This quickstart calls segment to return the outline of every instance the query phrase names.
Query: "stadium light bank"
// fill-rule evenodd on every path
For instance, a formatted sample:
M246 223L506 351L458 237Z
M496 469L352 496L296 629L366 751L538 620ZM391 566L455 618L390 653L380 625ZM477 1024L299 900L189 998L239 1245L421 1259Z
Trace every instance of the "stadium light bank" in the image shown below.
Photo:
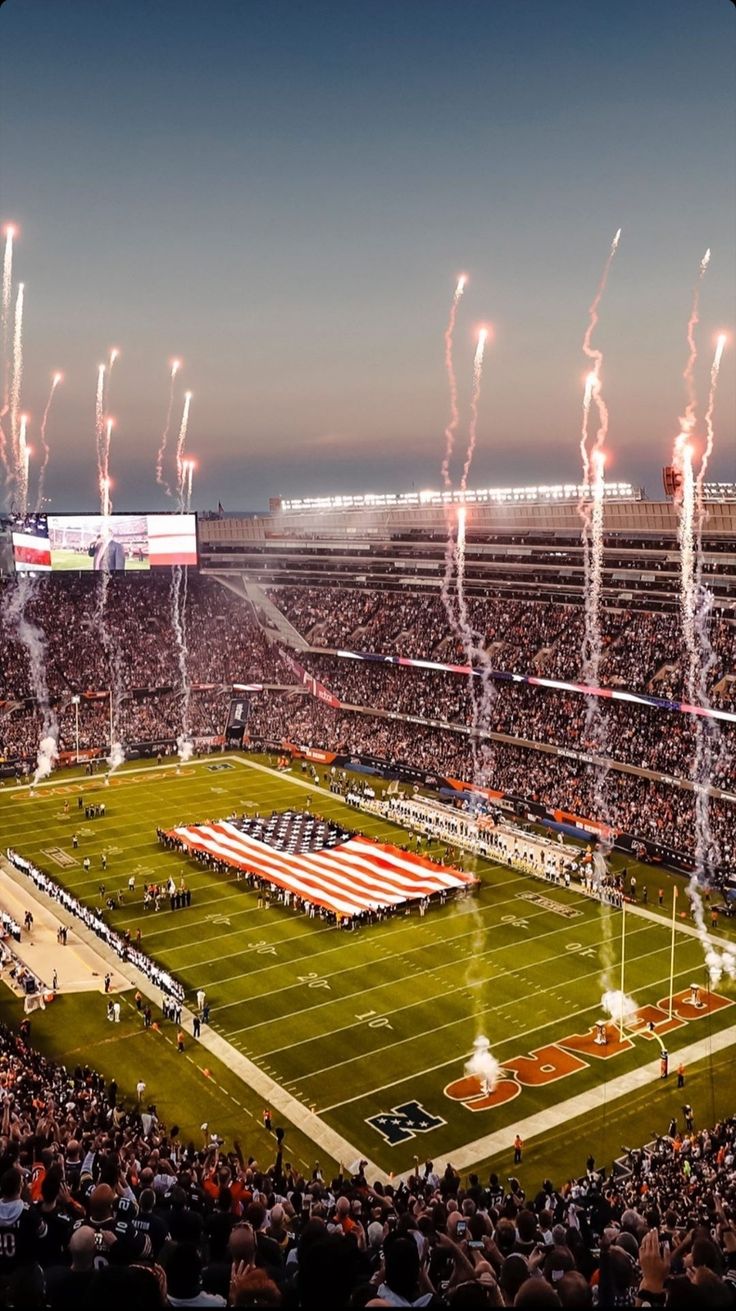
M581 483L519 487L435 491L430 489L419 491L333 495L302 498L272 498L270 510L290 513L364 509L407 508L422 506L439 506L456 503L473 504L551 503L575 503L589 496L591 490ZM610 501L640 501L644 495L643 489L628 483L606 482L603 496Z

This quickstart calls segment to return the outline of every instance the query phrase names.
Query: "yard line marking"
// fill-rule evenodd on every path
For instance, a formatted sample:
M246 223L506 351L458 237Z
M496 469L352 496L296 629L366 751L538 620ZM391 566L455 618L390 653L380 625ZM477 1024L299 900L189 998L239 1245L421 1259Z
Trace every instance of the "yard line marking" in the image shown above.
M461 1023L467 1023L469 1017L465 1015L456 1017L439 1025L414 1032L408 1037L397 1038L376 1048L356 1054L319 1070L310 1071L297 1076L301 1082L320 1076L336 1068L342 1068L359 1060L370 1059L395 1047L404 1047L409 1043L432 1035ZM320 1034L295 1042L279 1050L288 1051L312 1041L324 1040L325 1036L330 1036L359 1027L364 1021L330 1030L328 1035ZM513 1021L513 1014L505 1014L509 1004L507 1000L496 1006L489 1005L481 1012L485 1016L496 1015L496 1020L510 1025ZM408 1006L382 1012L384 1016L399 1015L417 1005L423 1004L421 1000ZM664 947L653 952L647 952L631 958L632 962L645 960L666 948ZM586 975L578 975L578 979L586 979L598 974L598 969ZM504 977L511 977L524 971L508 971ZM481 987L490 980L482 980L470 987ZM515 1005L528 1002L528 997L519 998ZM445 989L438 997L448 996L452 993ZM438 999L429 997L429 1001ZM596 1003L599 1010L601 1003Z
M266 971L276 969L282 971L285 965L289 967L305 961L312 962L317 962L323 957L333 951L340 950L345 944L344 937L339 943L323 952L310 954L290 960L280 961L252 970L248 970L248 977ZM412 948L407 947L405 951L397 954L390 953L393 960L403 960L414 952L431 949L437 943L429 942L424 942ZM323 978L330 979L364 966L358 963L319 975ZM210 988L218 988L243 977L242 972L209 983ZM478 932L477 927L464 933L445 940L444 944L455 944L466 938L475 936ZM421 974L425 975L438 968L435 961L431 966L424 968L417 963L410 963L415 972L413 977L417 977ZM490 906L476 909L476 914L482 914L496 910L511 902L497 902ZM270 990L268 995L272 996L280 992L287 991L291 988L300 986L297 982L285 985L280 988ZM243 998L234 1002L218 1005L216 1009L218 1014L235 1005L241 1005ZM504 924L490 924L484 931L490 933L496 929L509 928ZM395 935L406 930L406 925L403 921L401 927L387 932L384 936ZM252 946L240 952L235 954L227 959L233 960L252 951ZM528 917L530 920L534 918L541 918L549 912L543 911ZM422 922L415 919L413 923L414 927L419 928ZM195 970L200 967L195 964L191 968ZM281 945L274 941L273 946ZM467 914L472 915L472 911L468 910ZM458 918L461 912L458 906ZM220 960L226 959L220 956Z
M330 1006L337 1002L341 1003L356 998L368 997L372 993L386 987L397 987L396 980L380 981L371 988L362 987L350 993L341 993L339 997L323 999L313 1004L290 1013L279 1019L278 1023ZM467 993L472 989L483 986L492 981L494 974L477 981L469 982L464 981L453 988L448 988L442 984L442 991L430 998L423 997L407 1006L403 1006L380 1012L386 1016L400 1013L405 1010L437 1000L445 996ZM486 951L473 956L475 960L480 960L491 951L495 954L508 950L519 950L519 942L511 942L501 946L492 946ZM273 1026L276 1021L271 1017L256 1023L232 1030L232 1034L240 1034L246 1031L250 1032L265 1025ZM551 937L559 937L559 925L555 925L553 929L544 934L537 935L532 941L536 942ZM422 973L429 974L438 967L434 965ZM330 1036L344 1030L330 1028ZM632 934L644 932L649 930L632 930ZM289 1048L302 1044L294 1042L289 1044ZM456 968L454 963L449 963L449 968ZM510 971L506 973L515 975L516 971ZM354 1028L356 1025L350 1025L345 1028ZM275 1049L281 1052L287 1048ZM218 1011L226 1009L222 1006ZM521 970L529 967L525 965Z

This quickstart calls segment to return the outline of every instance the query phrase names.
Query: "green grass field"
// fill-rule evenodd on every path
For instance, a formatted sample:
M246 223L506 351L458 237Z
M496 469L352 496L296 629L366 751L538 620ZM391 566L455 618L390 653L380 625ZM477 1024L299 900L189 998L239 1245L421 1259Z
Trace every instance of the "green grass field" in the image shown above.
M93 559L86 550L76 550L65 548L56 548L53 552L53 570L92 571L93 567ZM147 558L141 559L132 558L128 556L125 561L125 572L149 570L150 564Z
M580 1058L581 1069L555 1081L527 1087L506 1104L479 1110L444 1091L460 1080L475 1037L483 1031L502 1064L547 1046L537 1065L555 1064L553 1045L572 1034L585 1034L600 1014L602 943L609 939L617 985L621 913L602 909L575 890L566 891L481 860L472 864L481 881L475 898L419 915L415 912L348 934L280 907L261 910L246 883L212 873L157 845L155 827L222 817L236 809L251 813L303 807L306 796L299 771L284 775L252 768L240 757L216 757L182 769L143 767L122 770L104 790L100 780L60 778L34 796L9 786L0 792L2 846L13 846L93 905L100 880L113 892L136 873L137 893L110 917L117 928L143 929L143 947L179 977L191 997L202 986L211 1002L213 1028L385 1171L409 1169L414 1154L441 1158L490 1135L502 1134L477 1160L510 1164L509 1144L519 1123L593 1089L594 1104L586 1115L550 1128L541 1143L529 1142L527 1170L550 1172L541 1162L545 1150L564 1173L581 1168L590 1146L613 1154L621 1142L645 1141L678 1107L674 1078L627 1096L613 1082L656 1059L657 1043L640 1037L608 1061ZM87 1059L132 1085L141 1072L167 1113L192 1134L203 1119L216 1120L224 1133L259 1138L257 1101L235 1076L190 1045L185 1080L164 1035L137 1036L138 1016L125 1018L131 1042L113 1044L100 997L66 997L34 1021L34 1034L60 1057L88 1045ZM673 1065L679 1049L698 1042L700 1061L688 1064L688 1097L705 1118L725 1109L733 1081L733 1047L708 1058L710 1041L736 1022L733 986L719 986L728 1005L667 1035ZM665 910L658 921L627 915L625 988L640 1005L655 1004L668 995L670 932L666 912L671 881L659 871L636 869L640 885L648 881L650 910L659 886L666 888ZM142 912L142 882L184 873L194 897L189 910ZM407 844L407 833L320 793L312 808L376 838ZM675 988L705 981L701 948L693 938L678 931L675 950ZM371 1119L417 1101L432 1127L424 1132L421 1113L413 1115L413 1134L392 1146ZM80 790L90 799L99 788L108 807L105 820L81 821L75 803ZM304 1164L320 1154L294 1130L294 1153ZM56 847L79 859L77 865L62 870L44 851ZM80 861L91 856L92 872L86 878ZM71 834L80 832L80 850L72 853ZM108 850L108 871L99 869L102 850ZM544 905L529 900L529 894L544 895Z

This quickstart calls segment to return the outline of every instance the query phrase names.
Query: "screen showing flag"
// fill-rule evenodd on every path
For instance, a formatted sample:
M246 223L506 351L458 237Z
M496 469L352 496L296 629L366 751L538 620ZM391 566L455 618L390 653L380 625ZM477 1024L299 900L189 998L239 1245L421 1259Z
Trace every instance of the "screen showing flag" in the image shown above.
M14 564L17 572L50 571L134 572L175 565L196 566L198 562L196 514L172 514L50 515L11 516L9 523Z
M10 532L13 561L16 572L49 572L52 567L46 515L38 514L10 516Z

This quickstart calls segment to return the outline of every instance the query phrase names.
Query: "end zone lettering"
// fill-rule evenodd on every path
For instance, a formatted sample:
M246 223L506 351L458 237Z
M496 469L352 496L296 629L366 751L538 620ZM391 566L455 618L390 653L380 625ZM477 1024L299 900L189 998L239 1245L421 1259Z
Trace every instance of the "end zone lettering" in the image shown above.
M669 1019L669 998L663 998L655 1005L646 1005L638 1009L626 1026L628 1033L621 1038L616 1023L605 1024L605 1042L599 1042L597 1027L594 1023L586 1033L571 1034L555 1043L534 1050L530 1053L504 1061L500 1079L491 1091L477 1075L465 1075L445 1086L444 1093L449 1100L461 1102L466 1110L474 1112L496 1109L519 1096L523 1088L538 1088L568 1077L589 1066L591 1058L608 1061L633 1047L635 1037L652 1041L655 1035L667 1033L735 1004L732 1000L712 992L705 995L698 1009L692 1004L690 988L673 995L673 1018Z

